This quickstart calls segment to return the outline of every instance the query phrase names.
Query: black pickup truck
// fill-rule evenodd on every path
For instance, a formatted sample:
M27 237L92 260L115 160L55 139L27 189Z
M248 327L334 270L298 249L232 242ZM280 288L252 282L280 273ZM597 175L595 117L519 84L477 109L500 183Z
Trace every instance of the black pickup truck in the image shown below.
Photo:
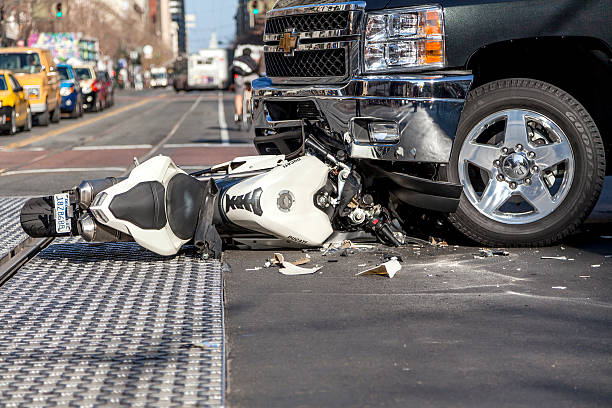
M612 3L608 0L371 0L364 1L280 0L268 14L264 33L266 77L254 81L253 112L256 145L261 154L278 153L292 154L306 134L315 135L334 149L345 149L348 159L357 162L381 176L370 182L388 191L392 202L448 213L448 220L464 234L488 246L547 245L569 235L588 215L599 197L606 171L606 157L612 157Z

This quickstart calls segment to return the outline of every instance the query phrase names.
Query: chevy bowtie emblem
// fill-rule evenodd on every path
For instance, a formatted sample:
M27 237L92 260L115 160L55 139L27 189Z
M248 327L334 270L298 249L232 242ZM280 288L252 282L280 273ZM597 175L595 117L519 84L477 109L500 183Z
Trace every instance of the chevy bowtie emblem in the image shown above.
M285 55L293 55L294 50L297 46L298 38L296 35L295 38L291 32L285 32L280 39L279 43L279 47L284 51Z

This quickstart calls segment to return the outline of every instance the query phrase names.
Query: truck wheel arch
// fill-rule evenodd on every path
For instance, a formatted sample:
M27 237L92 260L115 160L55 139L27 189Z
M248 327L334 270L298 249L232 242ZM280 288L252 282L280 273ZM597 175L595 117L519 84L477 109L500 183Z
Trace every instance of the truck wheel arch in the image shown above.
M612 50L609 45L599 39L588 37L553 37L539 38L535 37L489 44L476 50L466 62L466 68L472 70L474 76L473 89L485 84L502 79L520 77L544 81L560 88L572 95L589 111L599 130L604 142L607 157L612 157L612 118L609 114L612 105L608 102L602 104L601 101L608 101L612 90L612 71L606 61L612 58ZM612 161L607 169L607 174L612 174Z

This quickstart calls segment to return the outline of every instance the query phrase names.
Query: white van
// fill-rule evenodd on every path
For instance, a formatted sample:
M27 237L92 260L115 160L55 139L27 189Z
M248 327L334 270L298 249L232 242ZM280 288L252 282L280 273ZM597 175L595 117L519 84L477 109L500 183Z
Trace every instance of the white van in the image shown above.
M227 49L205 49L189 56L187 86L188 89L225 89L229 84L229 57Z

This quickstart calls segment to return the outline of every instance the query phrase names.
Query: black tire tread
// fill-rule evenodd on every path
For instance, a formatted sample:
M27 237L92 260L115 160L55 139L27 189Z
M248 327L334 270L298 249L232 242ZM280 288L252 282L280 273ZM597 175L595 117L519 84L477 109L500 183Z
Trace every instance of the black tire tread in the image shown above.
M556 234L549 237L528 243L509 243L504 241L491 239L476 233L465 222L454 213L448 214L448 219L452 225L467 237L481 244L492 247L539 247L553 245L573 233L581 225L591 212L597 202L598 198L603 187L606 165L604 144L596 124L587 111L578 101L566 92L555 86L538 80L523 78L514 78L494 81L483 85L469 92L466 101L466 106L471 103L475 103L476 99L490 92L500 89L524 87L534 88L549 93L572 108L579 116L588 129L588 133L592 136L593 148L590 143L584 143L588 158L596 167L596 171L588 175L587 182L594 186L594 192L579 212L571 217L573 221L564 229Z
M53 196L46 196L42 197L37 197L29 199L22 208L20 216L21 225L24 231L30 236L35 238L39 238L57 236L55 228L54 211Z

